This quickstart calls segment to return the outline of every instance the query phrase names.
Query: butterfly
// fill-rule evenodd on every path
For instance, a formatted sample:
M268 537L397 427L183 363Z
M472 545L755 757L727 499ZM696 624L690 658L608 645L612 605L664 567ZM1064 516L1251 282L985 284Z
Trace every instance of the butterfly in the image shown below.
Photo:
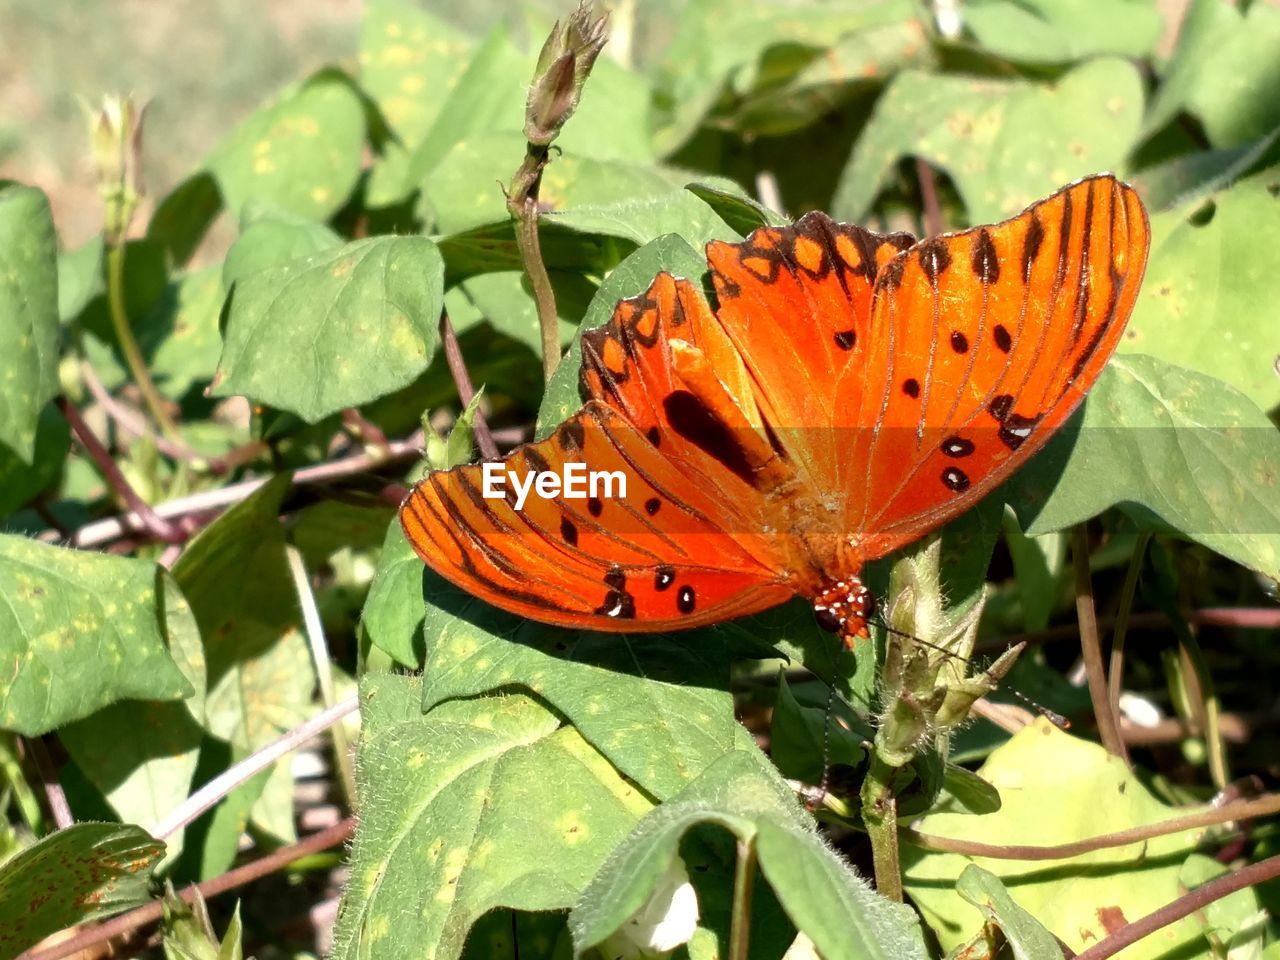
M581 409L545 439L518 447L502 461L431 473L414 488L399 511L405 535L425 563L448 580L499 608L550 624L604 631L658 632L712 624L764 610L800 594L811 602L818 624L850 645L867 635L876 600L860 578L865 564L913 542L978 502L1044 445L1081 402L1116 347L1135 303L1149 248L1149 219L1135 191L1108 174L1074 182L1007 221L918 241L906 233L880 234L812 212L788 227L760 227L740 243L712 242L705 248L717 306L713 311L697 282L661 273L643 295L620 301L608 322L581 335Z

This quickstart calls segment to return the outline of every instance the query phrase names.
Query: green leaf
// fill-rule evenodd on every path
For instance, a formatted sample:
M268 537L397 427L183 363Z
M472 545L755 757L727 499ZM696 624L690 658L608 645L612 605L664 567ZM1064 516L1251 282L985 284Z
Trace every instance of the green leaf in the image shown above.
M59 317L64 324L74 320L90 302L104 293L105 283L103 274L104 242L102 234L96 234L77 249L62 252L58 257L57 281Z
M702 823L725 828L741 841L756 846L760 869L792 922L813 940L820 954L830 960L906 960L927 957L918 922L910 908L882 899L823 843L783 782L754 747L727 754L680 794L645 816L592 880L569 916L576 950L581 953L604 942L646 903L658 882L677 857L683 835Z
M722 754L739 746L745 732L735 721L728 687L730 658L727 634L715 628L677 637L609 635L564 630L517 620L427 574L422 582L427 604L422 634L428 639L423 694L426 709L445 701L517 686L527 688L562 714L622 772L656 798L671 796Z
M427 238L383 236L358 241L255 272L237 283L226 322L225 343L213 391L213 396L247 395L252 401L287 410L312 424L346 407L360 405L406 386L425 370L436 349L443 294L443 264L436 246Z
M1152 217L1152 250L1143 285L1122 345L1125 352L1141 352L1227 381L1264 410L1280 404L1280 377L1276 375L1274 339L1258 317L1258 305L1280 302L1280 278L1269 251L1280 245L1280 166L1215 194L1208 202L1198 201Z
M308 645L300 630L296 595L284 555L285 535L278 518L283 497L290 485L289 475L279 475L197 535L174 565L173 574L187 597L205 640L207 661L206 729L232 745L232 760L241 759L305 720L310 714L315 677ZM277 779L258 789L268 790L266 806L258 806L258 817L269 816L272 802L278 804L289 782L288 764L277 767ZM272 820L272 830L287 839L292 832L291 819L282 828L278 817Z
M334 958L410 958L429 953L445 959L459 956L469 927L487 911L500 905L520 910L558 910L572 903L608 854L650 804L572 729L530 698L516 695L448 703L423 716L419 679L367 674L362 683L362 730L359 772L363 811L352 854L352 874L335 935Z
M1092 389L1082 418L1073 419L1006 487L1005 500L1015 507L1027 533L1033 536L1069 527L1117 505L1146 526L1176 532L1269 577L1280 577L1280 509L1275 493L1280 452L1280 436L1267 417L1243 395L1218 380L1144 356L1116 356Z
M227 209L236 217L248 201L263 200L299 216L324 221L345 203L359 176L365 129L364 108L348 77L330 69L289 90L246 120L208 156L207 168L217 182Z
M1280 102L1273 94L1280 81L1280 10L1263 3L1250 4L1246 14L1221 0L1193 0L1180 28L1178 46L1143 122L1144 139L1161 129L1184 110L1199 118L1211 144L1219 149L1240 146L1261 138L1280 125Z
M765 53L772 47L802 46L825 52L838 39L917 18L919 9L909 0L861 0L855 3L832 3L804 9L763 1L721 0L687 5L676 20L676 35L666 48L657 72L660 102L668 108L656 135L660 154L672 153L689 138L729 84L741 95L756 87Z
M426 459L431 470L447 470L454 466L465 464L471 461L474 448L473 435L473 422L483 396L483 388L477 390L463 411L453 423L446 438L442 438L431 429L424 419L424 427L428 432L426 448Z
M873 732L859 719L853 716L842 701L833 701L829 708L824 698L830 688L820 684L824 699L821 705L799 702L784 671L778 671L778 693L773 707L770 741L770 755L782 776L811 784L820 783L827 767L839 764L857 766L865 759L865 752L861 745Z
M223 266L222 279L225 289L230 290L235 283L263 269L285 265L291 261L330 250L343 244L342 238L326 225L284 215L265 215L254 220L243 228L240 236L228 251Z
M59 320L57 282L57 243L48 201L42 192L33 188L0 182L0 359L0 447L8 446L25 463L33 462L37 424L42 409L58 390L57 372Z
M741 236L725 223L709 204L687 190L679 189L636 200L585 204L562 212L552 212L544 215L546 221L586 233L616 237L641 245L668 234L678 235L697 250L713 240L738 241Z
M966 811L972 814L983 815L993 813L1001 808L1001 798L996 788L981 777L964 767L948 762L944 766L943 794L939 801L939 807L945 805L954 812Z
M482 318L504 334L527 345L532 351L541 352L541 336L536 304L529 289L527 278L522 272L485 273L462 281L459 288ZM560 342L565 345L571 341L577 328L576 322L596 289L595 284L579 274L556 271L550 274L556 297Z
M375 165L366 200L372 206L383 206L401 199L411 186L406 182L409 155L420 146L448 98L445 93L455 88L467 65L474 43L470 37L443 19L415 4L399 0L378 0L367 5L360 38L360 83L363 90L371 97L396 136Z
M147 238L160 244L166 251L171 262L175 264L186 264L223 208L223 199L216 180L207 171L200 171L183 181L159 202L147 225Z
M685 189L707 204L731 229L743 236L762 226L780 226L789 225L791 221L783 214L773 211L742 193L722 189L700 182L686 184Z
M627 225L626 205L663 198L687 212L703 205L686 194L682 202L673 196L691 179L689 171L620 159L598 159L570 152L567 147L546 165L539 192L540 210L559 213L597 206L604 207L604 217L613 209L611 236L624 227L633 233L641 228ZM424 197L434 213L439 231L452 233L510 219L501 185L508 180L525 153L525 142L521 133L491 132L470 137L454 146L423 182ZM661 211L651 205L641 208L640 222L661 217ZM682 218L674 215L671 224L678 225ZM582 120L576 116L569 126Z
M1029 913L1017 904L998 877L975 864L970 864L961 872L955 891L971 904L979 908L987 923L999 927L1012 949L1015 960L1062 960L1063 954L1055 937Z
M580 334L608 322L619 299L643 294L659 272L666 271L674 275L700 279L706 270L706 262L680 236L668 235L654 240L633 253L613 270L603 282L584 315L576 338L547 385L538 417L538 436L543 437L578 409L582 402L578 392L578 382L581 363Z
M26 504L38 494L53 487L62 472L70 442L70 431L66 420L54 404L48 404L39 415L32 454L27 463L7 446L0 444L0 519Z
M1132 64L1116 59L1095 59L1072 70L1050 87L1021 80L1001 81L905 71L890 83L842 173L831 211L838 220L863 221L893 167L904 156L920 156L945 172L953 181L972 223L994 222L1014 214L1073 179L1102 170L1121 169L1139 128L1143 98L1141 76Z
M164 395L176 400L182 398L194 385L207 383L214 375L222 343L219 331L219 320L224 294L219 267L211 266L187 273L168 285L164 293L151 311L135 323L135 334L154 380Z
M1237 181L1280 162L1280 126L1269 134L1246 145L1222 150L1210 150L1180 155L1164 163L1144 169L1129 179L1151 211L1160 211L1200 200L1212 193L1228 189Z
M532 64L516 51L503 29L493 31L477 50L438 113L428 133L411 153L406 162L405 187L411 189L421 184L456 144L470 136L492 130L520 131L523 127L525 98ZM504 161L501 176L504 183L514 171L525 154L522 140L517 151ZM498 185L490 180L496 190Z
M205 706L205 674L204 651L195 617L168 573L162 575L163 617L170 653L195 693L182 703L139 701L111 704L86 718L60 728L57 735L81 771L99 789L123 822L156 825L188 796L198 760ZM181 848L181 833L168 837L169 854L175 857Z
M421 665L423 658L423 641L422 626L424 614L422 594L423 563L405 537L400 523L397 518L388 526L377 569L361 614L361 636L405 667L415 669Z
M164 853L164 845L136 826L81 822L47 836L0 867L0 956L15 956L52 933L94 918L109 916L148 902L151 870Z
M1210 902L1194 916L1200 920L1204 934L1212 943L1224 945L1227 957L1246 956L1260 956L1270 914L1264 909L1255 888L1244 888ZM1183 863L1179 878L1180 888L1191 891L1210 881L1231 874L1232 868L1205 854L1194 853Z
M1163 23L1159 12L1149 0L980 0L965 6L963 14L964 25L982 47L1000 57L1018 62L1040 64L1063 64L1102 55L1144 58L1152 53L1162 33Z
M974 862L1001 879L1012 901L1077 952L1108 935L1107 924L1119 914L1133 921L1179 897L1179 867L1197 841L1193 833L1178 833L1060 860L1019 861L930 852L904 844L902 851L905 887L945 950L964 942L982 923L956 887L962 872ZM996 844L1054 845L1165 820L1179 813L1163 805L1120 759L1108 755L1102 747L1061 732L1040 718L993 752L978 774L997 789L1004 803L998 812L979 817L961 813L934 813L919 821L916 827L924 834ZM1154 933L1130 949L1134 958L1152 958L1193 952L1203 945L1196 920L1185 918Z
M150 562L47 545L16 536L0 535L0 652L0 657L11 669L0 695L0 726L35 737L114 702L127 699L175 700L191 695L191 688L168 653L161 570Z

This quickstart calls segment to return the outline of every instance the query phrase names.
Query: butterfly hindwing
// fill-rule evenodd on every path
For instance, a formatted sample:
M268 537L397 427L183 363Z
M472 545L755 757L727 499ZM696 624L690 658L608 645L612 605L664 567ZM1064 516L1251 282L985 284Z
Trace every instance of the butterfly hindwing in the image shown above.
M448 580L497 606L547 623L600 630L663 631L722 621L772 606L793 595L769 560L770 543L725 516L723 504L713 493L687 488L685 475L654 448L640 431L607 405L594 400L545 440L518 448L499 464L488 464L491 475L501 468L503 484L490 479L489 491L504 495L486 497L485 463L430 474L414 489L400 512L406 536L425 562ZM520 478L547 473L566 478L568 464L582 464L583 497L541 496L531 487L522 502L508 473ZM595 472L603 476L593 489L590 479Z

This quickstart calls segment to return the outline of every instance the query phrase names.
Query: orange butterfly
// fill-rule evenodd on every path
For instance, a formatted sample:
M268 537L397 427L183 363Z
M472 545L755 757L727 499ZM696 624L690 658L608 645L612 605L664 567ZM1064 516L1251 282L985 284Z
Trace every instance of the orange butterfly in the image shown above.
M620 301L609 323L582 335L582 409L543 441L523 445L498 464L466 466L427 476L407 498L399 513L406 536L426 563L445 578L498 607L550 624L608 631L667 631L719 622L772 607L798 594L812 601L818 624L849 643L866 635L875 600L859 578L863 565L915 540L977 502L1037 451L1076 408L1110 357L1131 314L1150 246L1148 219L1136 192L1107 174L1074 183L1008 221L917 242L908 234L881 235L811 212L789 228L758 228L742 243L711 242L706 251L719 308L713 312L695 283L661 273L643 296Z

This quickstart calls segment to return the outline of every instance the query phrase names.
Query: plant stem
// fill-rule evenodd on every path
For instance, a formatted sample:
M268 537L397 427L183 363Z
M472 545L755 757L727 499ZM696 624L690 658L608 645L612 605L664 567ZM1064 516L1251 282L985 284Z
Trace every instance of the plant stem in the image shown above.
M164 435L173 442L181 442L181 437L165 407L165 403L155 386L132 330L126 309L124 288L125 272L125 244L121 242L109 247L106 255L107 267L107 290L109 311L115 334L132 376L142 395L148 409Z
M1083 524L1077 524L1072 531L1071 538L1079 632L1091 699L1101 740L1107 751L1129 763L1126 749L1108 697L1108 685L1101 647L1089 566L1087 530Z
M737 844L737 853L732 905L728 960L747 960L749 952L751 909L756 861L754 842L738 839Z
M553 289L542 257L538 229L538 196L543 170L548 161L549 153L547 146L529 143L524 160L513 178L507 201L508 208L515 221L515 236L525 269L533 289L539 321L545 380L549 380L558 365L560 358L558 313Z
M1085 839L1047 846L1012 844L993 844L926 834L907 828L901 831L902 839L921 849L997 859L1025 861L1059 860L1082 856L1095 851L1127 846L1154 838L1233 821L1251 820L1280 812L1280 794L1273 793L1246 801L1239 801L1220 807L1201 810L1181 816Z
M442 312L439 327L446 363L458 392L463 409L470 405L475 395L475 390L464 361L454 328L447 312ZM476 408L472 424L473 433L477 445L485 459L492 460L498 458L498 450L491 431L481 410Z
M1120 717L1119 700L1122 684L1125 644L1130 614L1142 564L1151 535L1146 532L1138 537L1126 574L1115 624L1111 649L1108 676L1108 700L1113 716Z
M892 790L892 781L897 771L884 762L873 747L870 753L870 767L861 791L863 821L872 845L873 863L877 890L883 896L895 902L902 902L904 898L901 875L896 798Z

